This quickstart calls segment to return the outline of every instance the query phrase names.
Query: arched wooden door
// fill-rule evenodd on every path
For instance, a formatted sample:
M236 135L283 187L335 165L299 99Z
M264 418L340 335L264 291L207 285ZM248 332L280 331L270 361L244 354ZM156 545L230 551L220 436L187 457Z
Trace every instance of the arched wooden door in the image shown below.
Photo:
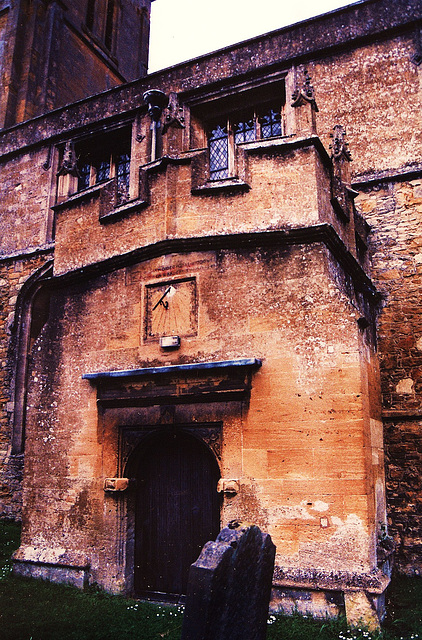
M135 529L135 590L138 595L148 593L186 594L189 567L197 558L205 542L215 539L220 527L219 496L216 490L219 473L218 465L212 453L202 442L181 430L154 436L143 449L138 466Z

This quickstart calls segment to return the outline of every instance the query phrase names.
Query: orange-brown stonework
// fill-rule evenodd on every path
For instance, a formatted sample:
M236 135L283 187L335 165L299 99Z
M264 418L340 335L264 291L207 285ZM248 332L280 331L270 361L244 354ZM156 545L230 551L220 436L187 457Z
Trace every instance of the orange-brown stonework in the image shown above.
M48 249L25 256L21 256L0 261L0 359L1 363L0 378L0 397L1 401L0 422L0 442L2 466L1 470L0 493L1 517L19 518L21 510L21 502L23 459L23 451L14 452L12 444L13 440L13 418L15 406L14 400L13 383L15 375L15 364L19 357L19 348L16 338L16 323L20 323L17 316L22 309L22 292L27 286L32 276L48 262L52 249Z
M421 322L422 244L419 230L422 220L422 179L410 179L399 183L386 180L375 185L377 189L365 190L359 197L360 207L372 228L372 253L373 273L383 298L383 308L379 323L379 349L382 377L382 394L385 420L386 466L390 529L396 540L400 568L410 575L421 575L422 568L421 541L422 506L421 441L422 341Z
M107 0L75 0L69 1L21 0L0 0L0 67L2 71L0 82L0 127L13 125L56 108L145 75L147 67L150 12L150 0L127 0L118 3Z
M231 520L251 521L269 532L277 548L272 607L323 616L346 612L349 620L377 627L384 610L384 593L390 578L394 535L398 569L419 576L421 524L420 426L421 422L420 239L422 145L420 137L420 14L415 0L397 0L393 16L387 0L369 0L127 84L0 132L2 327L0 331L2 370L2 515L18 517L22 460L25 454L22 502L23 541L15 557L15 572L78 584L95 583L113 593L185 593L188 567L202 545ZM384 478L384 447L387 455L387 493Z

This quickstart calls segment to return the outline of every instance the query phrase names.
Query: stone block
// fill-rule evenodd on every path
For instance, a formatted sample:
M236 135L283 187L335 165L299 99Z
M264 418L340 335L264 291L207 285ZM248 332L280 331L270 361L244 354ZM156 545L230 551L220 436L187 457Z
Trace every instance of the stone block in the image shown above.
M375 604L367 593L363 591L357 591L353 592L345 592L344 595L346 614L348 624L352 627L358 627L360 624L366 627L371 631L375 631L380 629L380 624Z

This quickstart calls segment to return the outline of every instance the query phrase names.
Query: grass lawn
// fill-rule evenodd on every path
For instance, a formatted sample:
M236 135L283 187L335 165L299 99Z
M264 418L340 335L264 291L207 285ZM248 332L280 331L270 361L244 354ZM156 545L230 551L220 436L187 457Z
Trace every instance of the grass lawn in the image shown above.
M10 555L19 544L19 529L16 525L0 521L0 640L120 640L180 640L183 610L175 606L160 606L109 595L93 589L83 592L71 587L35 580L13 577L10 572ZM362 640L372 638L379 640L422 640L422 579L397 579L390 588L389 617L384 632L372 636L364 630L348 630L344 619L321 621L295 616L291 617L269 616L267 640Z

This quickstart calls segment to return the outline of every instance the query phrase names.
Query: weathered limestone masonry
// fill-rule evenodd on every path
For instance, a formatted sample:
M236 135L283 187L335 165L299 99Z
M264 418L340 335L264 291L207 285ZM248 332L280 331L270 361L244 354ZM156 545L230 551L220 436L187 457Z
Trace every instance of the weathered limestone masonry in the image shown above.
M387 493L390 534L394 536L396 547L396 568L409 575L422 575L422 539L421 390L421 268L422 261L420 232L422 187L421 178L422 146L421 92L422 54L420 25L421 7L415 4L413 16L420 23L408 37L399 32L390 40L378 39L370 46L345 53L336 58L337 64L342 62L341 82L331 94L332 78L317 62L310 72L318 89L318 101L321 105L320 91L325 83L324 100L329 109L320 109L318 125L320 131L328 129L327 115L335 112L337 120L347 124L348 139L354 152L352 185L361 193L355 202L371 228L369 243L372 268L371 274L383 301L378 323L378 350L381 368L383 412L387 468Z
M52 248L25 257L21 255L0 261L0 360L1 364L0 377L0 400L2 409L0 415L0 458L2 462L0 486L0 516L4 518L19 519L21 511L21 500L23 461L23 452L12 452L12 444L13 436L12 432L14 405L10 393L14 372L17 353L16 334L16 317L17 303L22 290L31 280L32 274L42 268L51 256Z
M420 120L420 3L414 0L378 0L366 1L143 78L0 132L0 167L2 256L1 290L5 306L1 342L5 390L2 394L3 515L18 515L19 466L25 451L22 509L23 539L15 558L15 572L78 584L95 583L112 592L185 594L188 568L206 542L232 519L253 522L270 534L277 548L272 601L274 610L297 609L323 616L345 611L350 622L378 626L391 570L391 542L387 522L384 470L383 415L387 430L389 522L400 543L399 568L410 573L420 572L420 431L420 328L417 315L420 293L418 224L422 152Z
M422 416L421 410L422 354L421 324L422 242L420 230L422 222L422 180L411 173L405 179L392 179L387 176L383 179L374 181L370 189L365 189L360 196L361 208L372 227L374 276L385 301L379 324L379 349L381 362L386 452L387 489L389 502L390 530L395 536L397 547L397 561L401 570L410 575L422 575L422 457L421 438Z
M113 0L60 2L52 1L0 0L0 127L9 126L129 80L145 75L148 61L150 0L128 0L117 4ZM54 252L54 221L50 207L55 201L57 162L52 146L11 156L2 167L0 235L0 281L1 323L0 330L1 392L0 436L1 448L0 512L3 517L21 517L21 479L23 459L22 430L16 436L16 422L21 424L25 411L26 364L17 371L16 363L29 357L27 341L34 342L30 334L39 331L39 317L43 315L36 303L31 313L29 307L37 289L37 280L43 273ZM15 395L18 395L19 410L15 412ZM41 126L39 132L44 136L45 132Z
M10 126L64 105L145 75L147 69L150 10L151 0L126 0L119 2L111 0L0 0L0 127Z

